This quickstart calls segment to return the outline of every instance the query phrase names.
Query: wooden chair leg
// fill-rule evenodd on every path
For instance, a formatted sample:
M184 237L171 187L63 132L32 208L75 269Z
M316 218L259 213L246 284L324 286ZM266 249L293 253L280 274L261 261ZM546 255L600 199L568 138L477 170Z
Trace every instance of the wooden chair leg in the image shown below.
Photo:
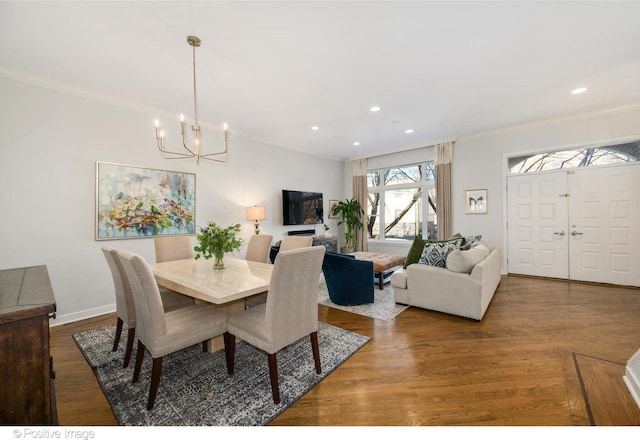
M310 336L311 341L314 360L316 372L318 374L322 373L321 372L321 366L319 350L318 337L317 331L311 333Z
M268 358L270 375L272 391L273 399L275 404L279 404L280 402L279 386L278 379L277 362L276 353L268 354Z
M162 357L158 357L153 359L152 372L151 382L148 401L147 406L147 410L151 410L153 408L160 380L162 367Z
M233 376L234 370L235 348L235 335L228 332L225 332L223 336L224 339L226 360L228 373Z
M123 327L123 323L122 319L118 317L117 319L115 335L114 342L112 350L113 352L117 351Z
M203 352L207 352L208 340L206 340L202 342L202 350Z
M123 368L127 368L131 357L133 346L135 335L135 328L130 328L128 331L126 348L123 366Z
M134 383L138 381L141 368L144 355L145 347L142 342L138 339L138 344L134 371L132 383L133 381Z

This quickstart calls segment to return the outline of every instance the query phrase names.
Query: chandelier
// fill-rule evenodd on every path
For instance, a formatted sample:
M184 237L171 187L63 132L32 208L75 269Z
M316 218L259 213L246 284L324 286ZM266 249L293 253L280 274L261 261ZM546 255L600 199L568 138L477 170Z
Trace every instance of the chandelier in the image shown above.
M201 45L201 40L197 37L188 35L187 40L188 44L193 47L193 80L194 102L194 122L191 128L193 139L193 147L188 147L185 135L185 121L183 113L180 116L180 123L182 139L183 151L179 152L167 150L165 146L165 134L157 119L155 122L155 129L158 148L163 158L168 159L181 159L196 158L197 164L201 158L204 159L217 162L226 162L226 158L228 142L227 124L225 123L223 128L224 132L224 150L216 153L201 154L201 129L198 123L197 94L196 89L196 72L195 49Z

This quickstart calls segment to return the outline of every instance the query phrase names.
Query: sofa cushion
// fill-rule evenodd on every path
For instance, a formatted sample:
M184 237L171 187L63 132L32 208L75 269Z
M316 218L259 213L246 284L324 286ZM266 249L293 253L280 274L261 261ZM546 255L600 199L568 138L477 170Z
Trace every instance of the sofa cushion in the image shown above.
M464 250L460 249L454 250L447 255L446 262L446 268L453 272L464 273L471 273L473 267L485 258L490 253L487 247L483 245L477 245L468 250Z
M463 241L462 238L452 240L443 242L427 242L424 247L422 254L418 263L430 265L445 268L446 264L447 255L454 250L459 249Z
M416 236L407 254L403 268L407 268L408 265L416 263L419 261L423 251L426 240Z

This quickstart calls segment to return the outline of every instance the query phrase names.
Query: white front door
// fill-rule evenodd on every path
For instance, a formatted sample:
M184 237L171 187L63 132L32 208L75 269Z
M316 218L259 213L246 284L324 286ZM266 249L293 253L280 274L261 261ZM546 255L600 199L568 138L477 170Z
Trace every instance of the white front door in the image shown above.
M509 273L560 278L568 278L568 236L567 187L566 172L548 172L550 173L512 175L508 177L508 269Z
M640 286L640 165L587 168L576 169L574 174L569 174L569 215L569 256L570 278L576 280L610 283L614 284Z
M640 286L640 164L620 166L583 168L573 170L509 176L507 180L508 222L508 249L507 263L509 273L636 286Z

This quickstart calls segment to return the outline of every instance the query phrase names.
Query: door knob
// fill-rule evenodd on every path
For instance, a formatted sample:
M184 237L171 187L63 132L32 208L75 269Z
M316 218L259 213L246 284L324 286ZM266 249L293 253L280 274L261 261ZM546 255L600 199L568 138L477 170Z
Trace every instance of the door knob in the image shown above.
M554 236L555 235L561 236L561 237L565 235L565 231L562 231L558 232L554 232Z
M582 235L583 235L583 233L575 231L574 229L572 232L571 230L571 235L575 237L575 236Z

